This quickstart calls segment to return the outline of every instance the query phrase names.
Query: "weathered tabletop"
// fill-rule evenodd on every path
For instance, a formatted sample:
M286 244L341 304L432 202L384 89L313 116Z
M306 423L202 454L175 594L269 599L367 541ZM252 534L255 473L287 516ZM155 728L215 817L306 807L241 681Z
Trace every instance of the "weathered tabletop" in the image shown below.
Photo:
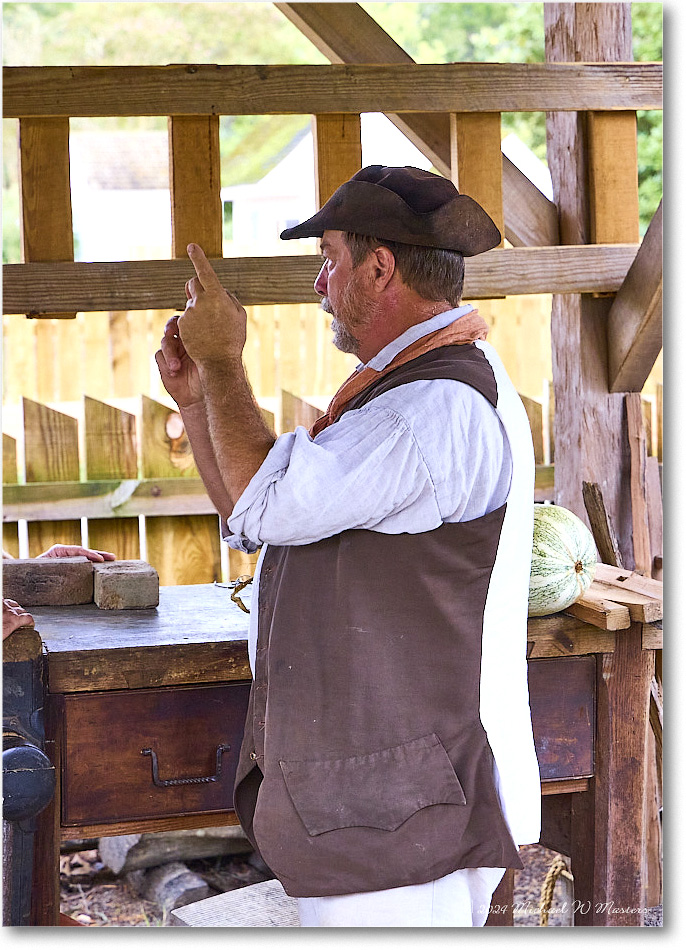
M36 607L31 609L48 657L48 683L50 692L77 692L110 689L131 689L251 678L246 650L249 616L231 601L232 590L223 586L210 584L167 587L161 587L159 606L151 609L103 610L92 604L64 607ZM251 586L238 594L246 607L251 608Z

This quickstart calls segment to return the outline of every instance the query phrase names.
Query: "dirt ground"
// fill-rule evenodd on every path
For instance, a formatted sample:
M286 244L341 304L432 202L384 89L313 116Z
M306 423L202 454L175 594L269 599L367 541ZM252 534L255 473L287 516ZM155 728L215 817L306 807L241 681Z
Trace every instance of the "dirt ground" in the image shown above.
M168 917L154 904L137 897L123 880L119 879L100 861L97 849L91 849L63 855L61 859L61 911L79 924L95 927L160 927L169 925ZM522 848L521 855L526 868L515 875L514 926L540 927L541 888L556 853L535 845ZM186 861L187 866L205 879L216 894L268 879L269 875L252 864L244 854L239 856ZM563 881L558 879L550 908L548 926L568 926L564 912L564 901L569 896L564 890Z

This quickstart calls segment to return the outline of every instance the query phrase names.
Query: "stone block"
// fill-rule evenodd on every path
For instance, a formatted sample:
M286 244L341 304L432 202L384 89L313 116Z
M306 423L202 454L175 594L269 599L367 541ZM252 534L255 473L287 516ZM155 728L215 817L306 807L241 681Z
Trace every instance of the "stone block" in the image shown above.
M100 609L139 609L155 607L159 602L159 577L154 568L143 560L122 560L94 564L94 601Z
M3 597L14 600L27 609L34 606L63 606L85 604L93 601L94 589L93 563L84 557L61 558L3 559Z

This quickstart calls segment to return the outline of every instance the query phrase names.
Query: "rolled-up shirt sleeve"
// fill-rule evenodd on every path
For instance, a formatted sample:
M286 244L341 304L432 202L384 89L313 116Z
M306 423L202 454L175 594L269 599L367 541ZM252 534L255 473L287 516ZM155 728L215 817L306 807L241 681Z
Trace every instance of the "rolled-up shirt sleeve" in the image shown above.
M430 474L412 431L403 417L391 408L370 406L348 412L335 424L325 429L313 440L303 426L279 437L260 468L236 503L223 534L231 547L251 554L264 543L279 545L301 545L311 543L352 528L382 530L385 534L406 531L408 511L421 531L440 526L442 520Z

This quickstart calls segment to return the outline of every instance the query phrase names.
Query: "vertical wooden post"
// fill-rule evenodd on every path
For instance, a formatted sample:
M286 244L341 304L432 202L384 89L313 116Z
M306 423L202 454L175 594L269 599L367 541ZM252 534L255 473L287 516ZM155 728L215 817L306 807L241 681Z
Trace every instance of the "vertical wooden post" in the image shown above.
M219 528L216 514L193 516L164 516L146 517L145 522L148 561L158 572L162 585L211 583L221 577ZM144 396L142 408L141 439L141 468L143 478L168 477L199 477L180 416L177 412Z
M315 187L317 208L321 207L339 186L352 177L362 167L361 128L360 116L355 114L327 114L313 116L313 131L315 162Z
M84 402L86 478L90 480L117 478L135 479L138 473L135 416L86 396ZM138 559L140 555L139 530L137 517L123 518L89 519L88 526L89 546L98 550L112 551L120 559Z
M590 219L590 237L592 243L638 243L640 239L639 228L638 169L636 114L632 112L589 112L587 119L589 166Z
M74 258L69 163L69 119L65 117L35 117L19 119L20 190L23 262L70 261ZM60 313L49 317L75 318L75 313Z
M586 520L582 494L583 481L600 484L608 514L616 532L624 564L632 568L631 513L626 501L629 496L629 452L622 395L608 393L607 364L607 314L612 300L584 295L554 295L551 328L555 408L555 500ZM605 61L628 61L632 59L630 5L618 3L545 3L546 62ZM560 219L561 243L566 244L588 243L592 236L588 182L589 150L584 118L580 113L549 113L547 119L548 157ZM611 233L616 240L627 221L619 214L609 223L607 178L598 173L607 168L607 152L597 145L607 142L602 119L595 122L595 147L590 160L594 170L593 232L604 237ZM623 239L633 240L634 230Z
M24 397L23 404L26 482L79 481L78 420ZM55 543L81 544L81 526L78 520L31 522L28 527L29 543L29 556L35 557Z
M220 193L220 165L219 116L174 116L168 118L170 161L170 179L172 222L172 257L185 259L187 245L191 242L199 244L210 259L222 257L223 220Z
M632 517L632 532L635 567L636 571L648 577L652 576L652 560L648 516L646 469L647 458L646 437L642 415L640 393L630 393L625 396L631 462L630 489Z
M26 926L30 924L49 924L55 921L54 897L58 881L58 856L59 836L52 835L51 840L44 842L41 831L47 827L54 832L54 798L40 812L16 821L3 821L3 926ZM31 628L22 628L14 632L3 644L3 720L8 729L3 739L3 747L31 746L47 753L50 761L45 763L45 779L54 780L55 773L50 744L46 743L42 712L45 704L44 662L43 646L39 633ZM34 884L44 876L44 901L32 893ZM46 903L52 908L46 912Z
M14 484L18 481L17 472L16 440L3 432L3 484ZM3 523L3 548L15 557L19 557L18 527L16 522L9 523Z
M453 113L451 117L451 178L459 192L468 195L481 204L494 221L503 236L504 232L503 195L502 186L501 119L500 113Z

